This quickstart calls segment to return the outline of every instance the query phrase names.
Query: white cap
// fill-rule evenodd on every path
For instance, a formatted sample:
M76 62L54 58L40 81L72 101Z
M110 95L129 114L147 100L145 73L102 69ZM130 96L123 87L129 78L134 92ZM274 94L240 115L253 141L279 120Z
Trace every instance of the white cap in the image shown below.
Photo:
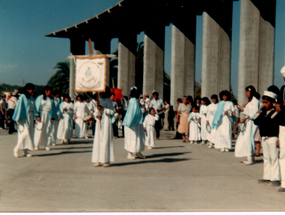
M284 65L281 69L280 73L281 73L284 78L285 76L285 67Z
M270 91L264 91L264 94L262 95L267 96L271 98L276 99L277 97L278 96L274 93Z

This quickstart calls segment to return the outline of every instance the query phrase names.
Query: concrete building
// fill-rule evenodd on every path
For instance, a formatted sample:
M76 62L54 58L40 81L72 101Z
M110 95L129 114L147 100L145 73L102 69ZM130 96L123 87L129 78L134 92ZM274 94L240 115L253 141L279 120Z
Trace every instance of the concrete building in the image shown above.
M203 15L202 62L202 79L201 88L202 97L217 94L222 90L230 90L230 79L232 12L232 5L234 0L200 0L195 2L187 0L122 0L118 4L89 19L67 28L51 33L45 36L66 38L70 39L70 51L72 55L80 55L85 54L85 42L90 38L94 43L94 49L104 54L110 54L110 42L112 38L118 38L118 88L123 88L123 94L127 95L130 87L136 84L136 76L143 77L142 84L141 92L146 92L150 94L153 89L157 90L163 99L164 85L163 81L165 26L172 23L171 66L171 87L170 104L175 104L177 98L186 95L194 95L195 69L196 19L197 15ZM269 85L273 84L275 18L276 0L240 0L241 4L240 27L240 38L238 92L238 96L240 103L245 100L244 90L247 85L254 85L258 91L263 92ZM144 31L144 55L143 74L136 74L136 35ZM70 70L70 96L73 96L75 65L71 59ZM109 75L106 84L111 87Z

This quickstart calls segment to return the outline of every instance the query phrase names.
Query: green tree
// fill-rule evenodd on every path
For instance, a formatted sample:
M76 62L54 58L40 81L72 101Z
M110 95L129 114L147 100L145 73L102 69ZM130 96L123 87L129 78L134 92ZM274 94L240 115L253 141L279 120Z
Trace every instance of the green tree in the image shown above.
M48 85L52 86L54 90L60 90L58 91L62 94L70 92L69 91L69 85L70 67L70 63L67 61L63 61L65 62L58 62L54 68L55 69L57 69L56 73L48 80L47 85Z

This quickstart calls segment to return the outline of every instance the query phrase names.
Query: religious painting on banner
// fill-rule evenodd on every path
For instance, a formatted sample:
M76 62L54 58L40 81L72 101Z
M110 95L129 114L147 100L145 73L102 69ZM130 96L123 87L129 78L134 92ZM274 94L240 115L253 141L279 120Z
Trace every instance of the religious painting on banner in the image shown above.
M115 94L114 102L115 100L120 107L121 105L122 93L122 89L116 88L110 88L110 91Z
M107 59L106 55L101 55L91 56L85 55L87 56L75 56L76 62L75 86L75 92L103 92L105 91L106 81Z

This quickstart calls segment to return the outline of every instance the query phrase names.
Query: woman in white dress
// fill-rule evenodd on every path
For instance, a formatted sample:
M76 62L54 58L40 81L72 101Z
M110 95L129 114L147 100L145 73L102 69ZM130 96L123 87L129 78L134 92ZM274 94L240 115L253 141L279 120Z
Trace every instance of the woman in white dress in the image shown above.
M69 143L73 133L73 121L72 123L73 117L73 105L70 101L70 98L67 94L63 96L64 100L61 104L60 102L59 109L61 114L61 118L59 123L57 135L57 139L59 139L61 140L61 144L65 143Z
M217 108L217 103L219 102L218 97L216 94L213 94L211 97L212 103L208 106L207 119L207 129L210 130L209 137L208 135L209 147L207 148L213 148L216 141L215 142L216 129L211 127L215 113L215 112Z
M145 135L143 127L143 117L144 109L141 105L138 99L139 95L136 87L132 87L131 90L130 96L131 98L129 102L127 111L124 120L122 124L124 126L125 132L124 146L127 151L128 151L128 155L127 158L130 159L142 158L143 159L146 157L141 154L145 147Z
M89 111L87 106L85 102L83 101L83 97L84 96L80 95L77 97L77 101L74 105L74 109L75 127L75 137L80 138L84 138L88 139L87 130L87 124L83 121L84 117L88 115Z
M235 152L235 156L238 157L247 157L247 161L243 161L244 164L249 165L253 164L254 162L255 146L254 138L257 127L254 123L253 118L256 114L260 108L259 103L255 96L256 92L255 88L253 86L249 86L245 88L245 94L248 99L248 103L244 109L240 106L237 107L242 111L245 116L246 117L241 120L242 126L242 128L246 127L240 132L236 142Z
M199 125L199 116L200 118L199 110L198 106L194 105L192 108L192 111L189 116L188 121L190 123L189 130L189 140L191 144L199 144L197 143L201 141L201 129Z
M235 115L233 103L230 101L231 97L231 95L229 91L225 90L225 91L220 92L220 99L223 100L219 102L216 110L212 124L212 128L216 128L215 147L216 148L221 150L221 152L228 152L232 145L231 139L232 135L232 122L234 121L234 117L233 116Z
M96 123L95 135L93 143L92 158L91 160L95 167L99 167L102 163L104 167L110 167L110 163L114 161L114 150L113 133L113 129L112 124L115 120L114 115L115 111L114 110L113 104L110 98L111 93L110 88L106 87L106 91L100 95L103 97L93 114L97 122Z
M32 155L27 153L28 150L34 150L33 138L34 132L34 120L35 104L34 100L33 95L35 91L35 85L31 83L29 83L24 86L23 92L18 99L18 100L12 119L17 123L18 131L18 137L17 144L14 149L14 155L17 159L19 156L19 150L23 150L24 156L31 157L32 157Z
M164 116L165 114L164 119L164 125L163 127L164 131L168 131L169 129L169 121L168 117L169 119L169 114L170 106L166 100L164 102L165 105Z
M39 145L44 146L47 151L51 150L49 146L50 146L52 141L52 137L53 123L57 116L57 110L56 110L54 102L51 96L52 91L50 86L45 86L44 90L44 94L37 97L35 104L35 118L36 116L35 133L34 142L35 146L35 150L39 150Z
M209 139L209 129L207 129L207 118L208 106L210 103L209 99L207 97L203 97L201 100L200 112L200 116L199 121L201 124L201 133L202 145L207 143Z
M146 132L145 144L150 150L154 148L155 146L154 141L155 143L155 123L158 119L159 121L159 117L154 108L150 108L149 113L145 118L143 124L144 129Z

